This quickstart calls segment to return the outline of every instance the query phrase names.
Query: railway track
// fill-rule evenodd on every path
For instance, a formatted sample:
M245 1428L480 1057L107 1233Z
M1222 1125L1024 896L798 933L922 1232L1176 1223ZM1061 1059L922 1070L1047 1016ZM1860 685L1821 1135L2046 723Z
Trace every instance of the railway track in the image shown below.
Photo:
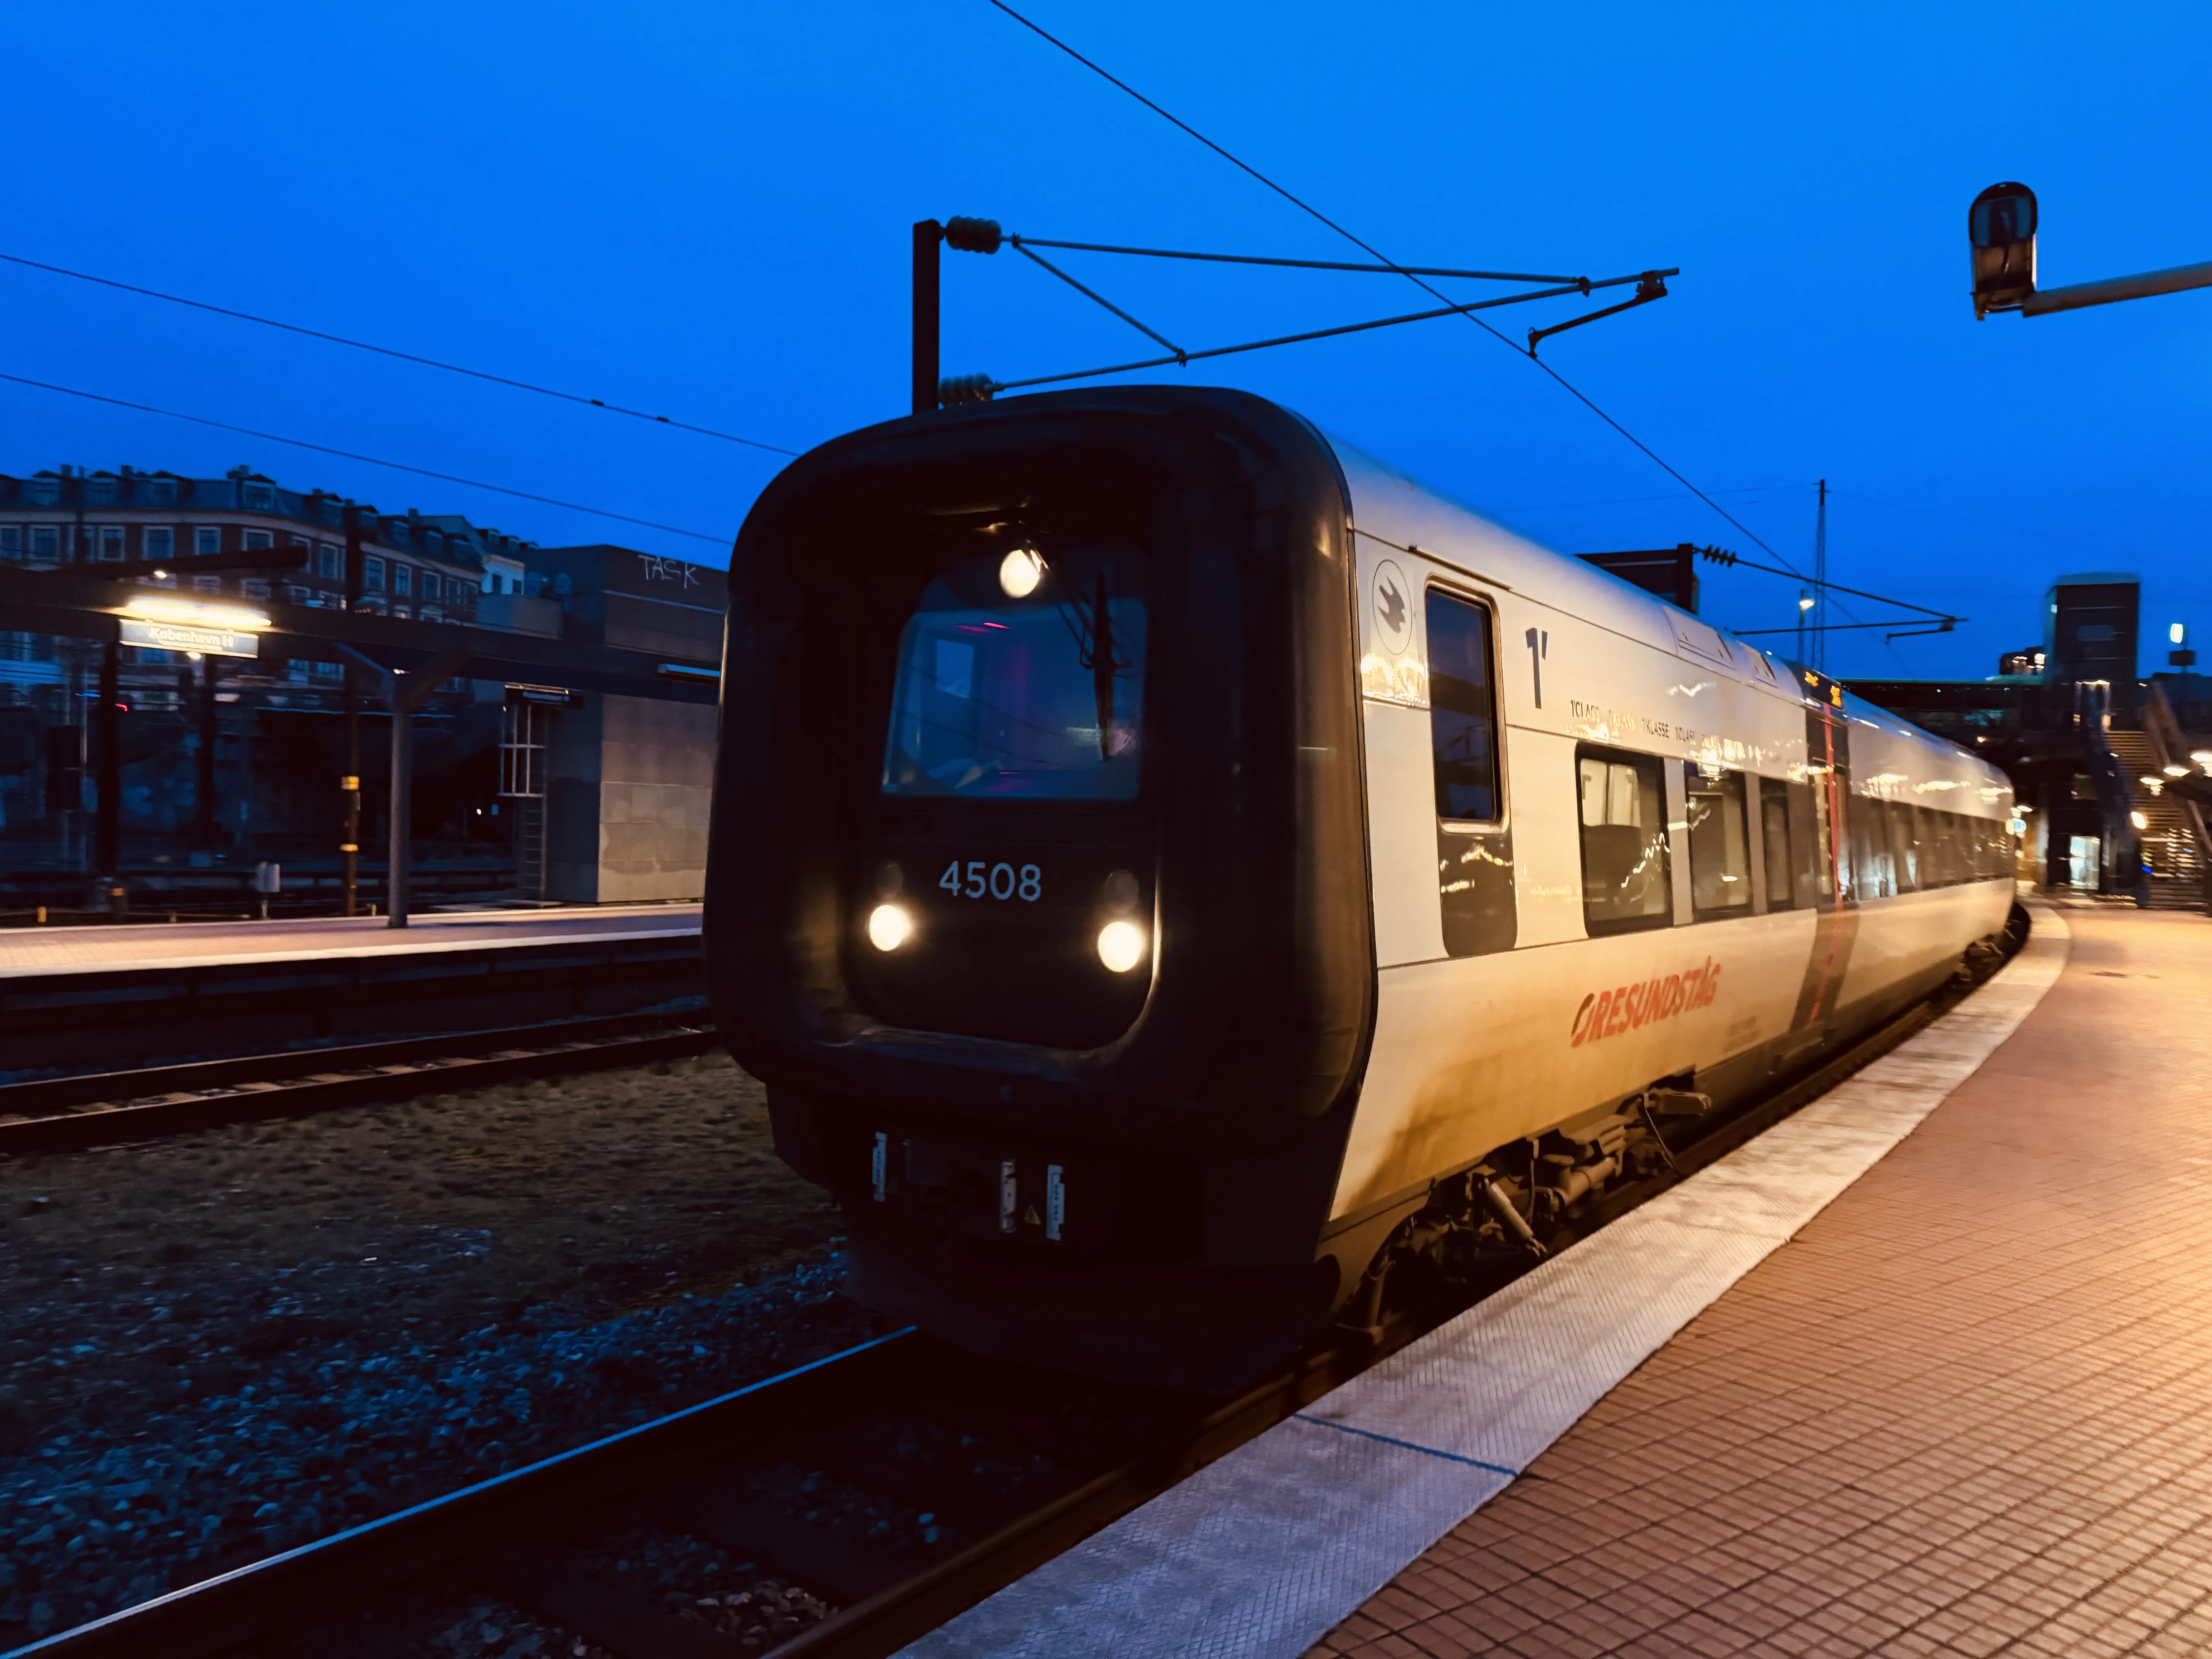
M716 1042L711 1024L664 1015L626 1014L49 1079L0 1085L0 1158L83 1150L239 1121L301 1115L371 1102L686 1056L707 1051Z
M771 1648L777 1659L879 1659L1283 1419L1525 1269L1525 1258L1454 1304L1393 1314L1377 1334L1339 1334L1229 1401L1123 1388L973 1357L912 1330L893 1334L556 1456L21 1648L0 1659L191 1659L222 1654L394 1659L425 1651L420 1633L472 1598L488 1598L621 1659L708 1659L770 1651L768 1639L719 1631L700 1608L796 1584L836 1610ZM1824 1066L1671 1149L1674 1171L1620 1188L1543 1236L1549 1249L1562 1249L1753 1137L1929 1024L1979 982L1959 981ZM717 1561L678 1601L627 1583L607 1564L653 1536L681 1540Z

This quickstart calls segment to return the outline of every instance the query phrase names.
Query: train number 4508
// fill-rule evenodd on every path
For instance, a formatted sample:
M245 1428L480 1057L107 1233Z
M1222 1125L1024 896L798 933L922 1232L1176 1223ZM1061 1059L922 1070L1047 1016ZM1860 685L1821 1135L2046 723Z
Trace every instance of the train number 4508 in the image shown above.
M957 897L1036 902L1041 896L1042 872L1039 866L1030 863L1016 866L1006 861L969 860L964 864L957 858L947 866L936 885Z

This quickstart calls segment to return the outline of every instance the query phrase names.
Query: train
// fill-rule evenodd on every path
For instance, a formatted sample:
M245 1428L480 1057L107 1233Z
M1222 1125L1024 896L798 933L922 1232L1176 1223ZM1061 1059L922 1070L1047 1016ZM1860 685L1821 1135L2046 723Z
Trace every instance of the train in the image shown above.
M1668 1141L1819 1065L1936 989L2004 933L2014 896L2011 788L1995 767L1588 562L1547 550L1260 397L1231 389L1138 386L1031 396L915 415L837 437L788 465L750 509L733 551L703 927L709 1000L732 1055L764 1084L777 1153L842 1203L852 1296L982 1353L1191 1389L1231 1389L1333 1327L1373 1332L1399 1286L1518 1250L1668 1156Z

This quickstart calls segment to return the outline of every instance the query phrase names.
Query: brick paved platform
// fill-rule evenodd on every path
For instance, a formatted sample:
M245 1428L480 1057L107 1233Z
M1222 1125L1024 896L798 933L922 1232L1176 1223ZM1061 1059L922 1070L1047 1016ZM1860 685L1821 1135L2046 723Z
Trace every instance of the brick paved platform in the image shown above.
M2212 1652L2212 921L2179 914L2069 908L2072 951L2061 977L2012 1036L1894 1150L1633 1371L1511 1482L1326 1638L1313 1654L1415 1659L1467 1656L2205 1655Z

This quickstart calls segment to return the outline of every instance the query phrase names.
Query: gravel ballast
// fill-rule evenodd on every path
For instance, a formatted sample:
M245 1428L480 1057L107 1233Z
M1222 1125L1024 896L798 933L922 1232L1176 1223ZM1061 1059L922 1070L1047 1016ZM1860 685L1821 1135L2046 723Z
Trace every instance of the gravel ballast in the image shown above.
M883 1328L837 1295L835 1206L774 1158L758 1084L720 1055L222 1130L131 1147L0 1164L0 1646L13 1645L592 1439L862 1340ZM748 1584L754 1600L787 1591Z

